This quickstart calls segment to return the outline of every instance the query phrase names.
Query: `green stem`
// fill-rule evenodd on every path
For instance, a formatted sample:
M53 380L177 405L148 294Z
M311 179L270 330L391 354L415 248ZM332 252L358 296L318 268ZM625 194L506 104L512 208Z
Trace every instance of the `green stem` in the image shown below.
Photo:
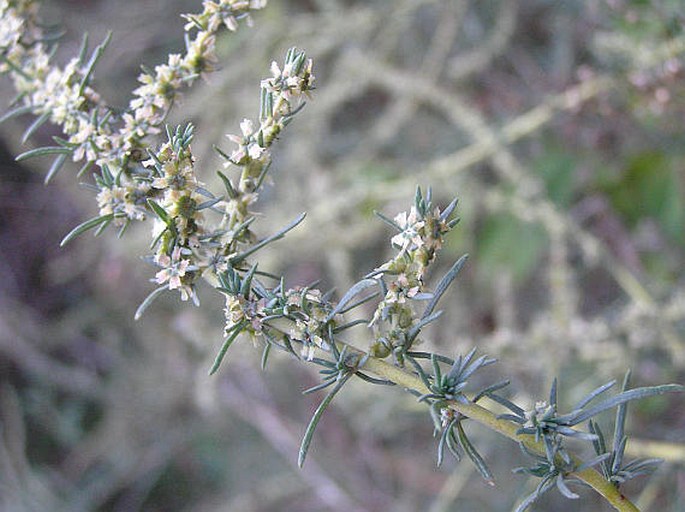
M520 426L513 422L497 418L497 415L477 404L451 401L450 407L461 414L489 428L514 441L523 443L528 449L541 454L545 453L544 445L540 442L536 442L533 436L516 434ZM581 471L572 474L587 484L597 492L619 512L639 512L639 509L610 482L594 469L590 468ZM424 394L429 392L420 378L380 359L370 357L365 361L364 369L405 388L412 389Z

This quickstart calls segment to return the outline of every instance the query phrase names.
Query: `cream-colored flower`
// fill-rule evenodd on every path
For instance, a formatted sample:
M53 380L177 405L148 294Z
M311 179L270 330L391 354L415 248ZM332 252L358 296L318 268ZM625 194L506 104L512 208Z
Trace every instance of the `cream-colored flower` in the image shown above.
M391 243L403 250L407 250L420 248L423 244L423 241L420 232L424 225L424 221L420 220L419 215L415 207L412 207L409 213L403 212L397 215L394 220L402 231L398 234L392 237Z
M166 254L157 255L156 263L164 268L158 272L155 277L158 284L168 283L168 290L178 289L182 287L182 283L181 278L185 276L191 262L189 259L183 258L181 247L176 246L172 253L171 258ZM187 296L186 298L182 300L187 300Z

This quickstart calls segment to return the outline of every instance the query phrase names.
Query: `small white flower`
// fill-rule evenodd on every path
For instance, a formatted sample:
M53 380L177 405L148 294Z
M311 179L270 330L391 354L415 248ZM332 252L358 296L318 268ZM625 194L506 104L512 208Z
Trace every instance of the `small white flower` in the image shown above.
M404 250L420 248L424 244L420 234L420 229L424 226L424 222L420 220L418 213L414 207L412 207L409 214L402 212L395 217L394 221L402 231L391 239L392 244Z
M243 135L244 138L249 138L254 132L254 125L252 121L252 120L245 118L240 124L241 131Z
M265 149L260 146L256 143L251 143L248 147L248 152L247 152L250 158L254 160L258 160L264 153Z

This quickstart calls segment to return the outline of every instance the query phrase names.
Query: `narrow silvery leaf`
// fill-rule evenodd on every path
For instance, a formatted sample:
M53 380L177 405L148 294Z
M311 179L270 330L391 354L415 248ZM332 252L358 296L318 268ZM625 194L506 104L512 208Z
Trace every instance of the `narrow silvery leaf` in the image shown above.
M155 201L149 198L147 201L148 204L157 216L170 228L174 225L173 220L162 206L161 206Z
M118 231L117 234L117 238L122 238L127 229L130 225L131 224L130 219L126 219L126 220L122 225Z
M329 314L326 319L326 321L331 320L334 316L340 312L349 304L352 299L364 290L370 287L378 285L378 281L374 279L362 279L350 288L335 307Z
M627 437L623 436L620 440L614 440L613 447L613 453L612 451L613 459L611 469L611 474L617 474L621 469L623 462L623 457L626 445L627 445Z
M343 314L356 308L370 301L379 296L379 292L375 292L357 301L353 302L339 311L338 310L338 314Z
M447 220L454 210L458 203L458 199L454 198L451 203L441 212L440 219L443 222Z
M621 404L617 409L614 428L613 450L615 459L614 462L618 469L622 465L623 451L625 447L625 442L623 441L625 437L625 424L627 412L627 404ZM622 391L625 392L629 384L631 373L628 369L624 378L622 386ZM621 448L621 443L623 443L623 448Z
M438 361L435 357L431 357L431 363L433 367L434 379L435 383L439 385L441 383L442 379L442 374L440 366Z
M470 365L464 369L460 373L459 379L464 381L470 377L474 373L484 367L495 363L497 359L489 358L485 355L483 355Z
M314 432L324 412L337 393L344 385L352 374L353 373L347 373L339 380L337 382L333 389L330 391L317 408L308 425L302 440L298 457L298 466L301 468L304 464Z
M484 478L489 485L494 485L494 480L492 474L484 460L477 450L472 444L466 435L461 422L457 422L457 427L459 442L462 447L474 464L483 478Z
M142 316L146 310L158 296L162 294L162 293L169 288L165 285L152 291L143 301L139 306L136 311L134 315L134 320L139 320Z
M580 411L575 411L569 414L558 417L558 420L569 425L575 425L587 420L604 411L633 400L636 400L668 393L685 391L685 387L677 384L668 384L659 386L636 388L621 393L611 398L607 399L588 409Z
M255 263L249 270L243 279L241 285L239 294L243 296L243 297L248 298L251 288L252 281L255 273L257 269L258 263Z
M332 330L334 334L336 334L348 329L354 327L358 325L367 325L368 321L365 319L357 319L338 326L337 326Z
M579 410L583 408L590 402L599 395L614 386L617 381L613 380L597 388L587 395L579 402L575 408L575 410Z
M107 219L101 223L96 227L94 232L94 236L99 236L106 228L111 223L112 219Z
M573 470L577 473L583 471L598 464L603 463L609 459L611 454L607 453L598 456L588 461L583 463Z
M51 180L63 166L67 159L68 153L62 153L57 156L53 162L44 180L44 184L48 184Z
M420 321L411 327L407 333L407 338L410 342L414 340L418 335L421 329L427 325L440 317L443 313L443 311L438 311L426 317L422 317Z
M74 238L85 232L98 226L104 223L110 222L114 218L114 214L107 214L90 219L77 226L65 236L63 240L61 241L60 246L64 246L65 245Z
M226 153L219 147L217 145L213 145L212 147L221 157L230 162L234 162L233 161L230 156Z
M22 138L22 143L26 143L28 140L43 124L49 120L50 116L50 112L45 112L34 121L26 130ZM19 157L16 158L19 160Z
M515 404L509 400L505 398L498 395L492 394L488 394L488 397L494 401L502 405L512 411L517 417L521 418L525 418L525 410Z
M566 498L571 499L578 499L579 495L571 491L568 487L562 475L559 475L556 479L556 483L559 490Z
M81 96L89 82L95 66L104 52L106 47L110 41L113 33L110 30L101 44L96 47L87 65L86 65L84 74L80 84L78 94Z
M11 110L0 116L0 124L14 117L32 112L32 106L21 106L23 107L18 107Z
M429 303L424 311L422 318L429 316L432 312L440 299L452 282L456 277L468 258L468 255L464 255L452 266L441 280L436 288L433 298Z
M414 367L416 371L426 388L430 388L430 381L426 373L420 365L413 357L409 356L405 356L406 359L410 361L410 362Z
M76 174L76 175L79 179L85 172L89 170L89 169L93 163L92 161L86 161L82 166Z
M382 379L378 379L370 376L359 371L356 371L354 375L363 380L372 384L381 385L393 386L397 385L394 382Z
M263 168L260 173L260 174L257 179L255 185L255 190L256 190L260 189L264 181L267 174L271 167L271 161L269 161ZM260 134L262 133L260 130Z
M210 191L205 188L197 186L194 190L199 194L210 199L214 199L218 196L216 196Z
M230 258L230 263L233 264L239 263L252 254L256 252L268 244L282 238L291 230L300 224L306 216L306 214L302 212L296 219L276 233L259 242L242 253Z
M229 178L224 174L221 171L217 171L217 175L219 176L223 183L227 192L229 198L233 199L237 197L237 193L234 188Z
M524 512L529 509L532 504L536 501L538 497L536 493L532 493L525 498L523 502L522 501L516 509L515 512Z
M69 154L73 151L69 148L58 146L48 146L27 151L21 154L16 157L16 161L22 161L34 157L53 155Z
M420 359L429 359L433 356L435 356L437 360L451 366L454 364L454 360L448 357L442 355L436 354L420 351L408 351L407 354L415 358Z
M209 375L213 375L218 370L220 365L223 360L228 349L236 338L242 331L244 325L244 321L234 326L225 340L219 352L216 357L212 367L209 372Z
M326 388L334 384L337 381L333 378L329 377L330 380L327 380L302 392L303 395L307 395ZM338 370L332 370L335 374ZM322 371L321 373L327 373Z
M556 408L558 404L558 394L557 387L558 383L557 378L554 378L553 381L550 391L549 402L550 405L556 409Z
M663 459L657 458L650 458L648 459L639 459L632 462L625 466L624 471L634 473L638 471L646 472L654 470L656 466L664 462Z
M83 34L83 35L79 53L77 58L80 65L84 65L86 61L85 61L87 53L88 47L89 36L87 32Z
M382 213L378 211L374 210L374 214L383 221L390 226L399 231L402 231L402 228L393 220L386 216Z
M502 389L510 384L510 380L506 380L499 382L489 386L483 389L476 395L474 397L472 401L475 403L481 399L486 396L491 396L491 394L498 390Z
M597 436L597 453L602 454L607 452L606 442L604 434L599 425L591 420L590 421L591 432Z
M436 464L439 468L441 466L444 459L444 452L447 441L447 439L452 427L452 423L451 423L443 429L442 429L440 437L438 444L437 453L437 459Z
M216 212L221 214L225 213L220 209L213 207L224 199L221 197L216 197L216 198L203 202L196 206L195 209L197 211L201 211L207 209L211 209Z

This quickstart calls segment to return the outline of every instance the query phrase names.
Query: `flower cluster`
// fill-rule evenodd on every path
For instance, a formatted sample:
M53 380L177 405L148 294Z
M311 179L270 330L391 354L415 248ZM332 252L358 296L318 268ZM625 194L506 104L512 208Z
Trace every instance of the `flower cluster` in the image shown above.
M257 198L254 190L226 201L223 213L237 213L215 230L208 234L202 210L213 207L222 200L203 189L195 174L189 144L193 130L168 134L168 141L157 151L151 152L145 138L160 132L165 118L184 87L214 69L217 31L224 27L235 32L241 19L251 25L250 12L266 7L266 0L243 1L239 0L204 1L202 13L186 16L186 53L169 55L167 62L141 74L128 108L120 114L109 108L91 85L93 70L109 39L100 45L88 56L86 39L78 57L60 67L51 62L51 51L37 17L37 2L30 0L1 0L0 5L0 49L2 56L0 71L11 76L22 103L15 113L32 112L40 117L27 131L26 138L46 121L60 126L66 139L55 139L59 146L34 150L38 154L57 154L50 176L60 169L68 155L75 161L86 161L82 171L94 163L100 170L94 175L99 216L77 227L71 234L97 227L100 231L112 222L124 229L130 222L144 220L152 213L155 254L152 259L159 268L154 281L172 290L179 289L183 299L197 300L194 285L206 268L222 272L239 243L254 242L254 235L239 226L248 219L248 206ZM284 66L304 68L289 81L287 90L293 98L306 89L311 80L311 64L303 66L304 53L292 52ZM278 114L265 118L263 131L268 134L266 144L262 133L258 139L265 147L257 153L252 143L249 156L258 160L275 137L273 126L283 126L290 107L276 94L275 99L281 107ZM260 169L265 167L269 156L265 154Z
M456 224L456 220L448 220L457 202L451 203L443 212L432 206L430 190L425 198L418 189L414 206L407 212L400 213L392 220L383 218L399 232L391 238L391 243L398 252L395 257L378 268L374 273L377 279L387 278L385 296L378 306L371 322L375 330L374 341L371 347L372 353L378 357L386 357L392 353L397 361L401 363L404 355L416 340L407 336L407 332L418 323L412 302L431 297L425 291L424 278L428 267L441 247L446 233Z
M227 160L226 167L237 166L243 170L235 187L229 177L219 172L226 188L226 196L214 196L196 177L190 145L193 135L192 125L168 133L168 141L130 173L120 173L119 181L127 183L132 180L138 185L122 190L118 183L110 184L106 193L101 192L101 215L111 214L128 219L138 218L137 202L142 198L156 215L153 231L155 254L153 262L162 269L157 273L156 281L172 290L179 289L183 300L190 298L197 302L195 284L207 269L214 274L226 271L230 266L240 270L247 253L239 254L241 250L250 251L257 239L249 227L254 218L248 208L256 199L270 161L269 148L275 139L269 130L276 125L285 126L296 112L296 100L312 86L311 61L307 61L304 53L292 49L287 53L284 67L299 71L291 78L296 78L299 85L284 99L286 94L263 90L263 100L269 104L288 105L277 112L267 108L258 128L247 118L240 124L242 136L228 136L239 146L230 157L220 151ZM228 297L227 302L227 333L239 323L254 336L261 333L260 321L263 305L252 304L246 295L242 300ZM221 217L213 227L205 217L205 211L217 213Z
M291 339L301 343L301 356L308 360L312 360L317 348L325 351L329 351L329 344L325 341L328 318L331 308L323 299L320 290L316 289L297 287L288 291L286 299L290 314L296 318L295 324L288 333Z
M253 300L239 295L226 294L225 316L226 320L225 333L230 333L237 325L242 325L242 331L250 334L253 339L262 335L263 331L263 323L264 319L267 315L265 307L267 301L263 298Z
M119 168L129 175L144 157L147 145L144 140L147 136L158 133L171 107L179 97L181 88L192 84L196 78L212 71L216 60L216 32L223 26L236 31L238 19L249 19L250 12L264 8L266 0L205 2L202 14L184 16L193 21L186 26L186 32L197 31L194 37L188 37L185 54L171 54L166 63L156 66L153 71L145 71L139 76L140 86L134 90L128 109L120 115L110 109L90 84L94 68L109 39L97 47L91 57L87 58L86 39L80 55L62 68L51 63L51 48L44 43L45 37L36 17L37 2L33 0L3 0L0 4L0 50L1 56L0 73L10 74L22 104L17 113L29 111L41 116L34 130L47 120L61 127L67 138L61 143L71 155L73 160Z
M101 216L105 216L112 215L118 223L125 222L125 220L144 220L147 206L146 199L149 188L144 184L128 183L124 186L113 184L110 186L101 186L96 198L99 210Z
M282 333L287 339L287 345L300 344L299 354L303 359L312 361L317 348L328 352L330 345L326 340L329 334L328 328L334 325L328 317L332 308L323 298L319 289L296 287L283 292L275 291L267 295L254 289L247 292L242 284L247 278L241 279L234 271L230 271L222 277L224 285L223 290L230 290L226 295L225 318L226 322L224 331L228 334L239 328L242 333L246 333L254 340L271 336L268 328L267 319L284 318L289 320L287 332Z
M242 171L235 186L229 178L223 176L227 189L227 198L223 205L226 216L224 226L229 229L233 229L244 224L250 216L249 206L258 199L258 189L263 183L271 161L270 148L283 129L304 104L303 99L313 87L312 61L303 52L291 47L286 54L283 65L288 71L288 78L284 80L279 66L274 62L271 66L273 77L261 81L261 103L260 120L258 124L249 119L244 119L240 124L241 135L228 134L227 137L237 146L229 155L221 153L226 159L225 168L229 173L233 167L237 167ZM250 231L246 229L243 237L253 242Z

